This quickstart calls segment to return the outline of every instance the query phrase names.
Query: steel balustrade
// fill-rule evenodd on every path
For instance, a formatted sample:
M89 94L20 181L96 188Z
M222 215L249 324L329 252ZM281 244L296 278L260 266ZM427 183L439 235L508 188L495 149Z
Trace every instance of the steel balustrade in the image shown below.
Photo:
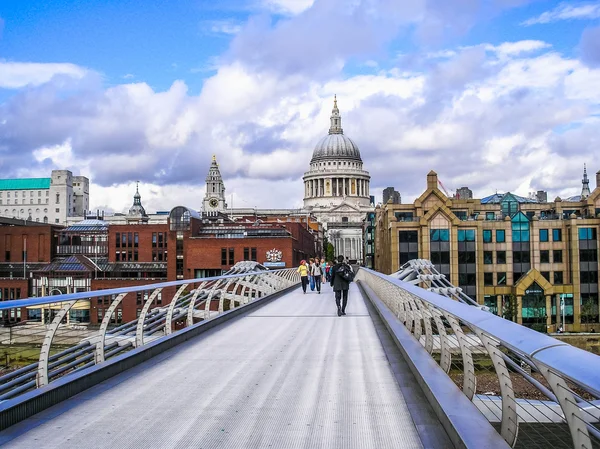
M179 320L188 328L197 320L206 320L216 315L300 283L300 278L295 268L270 271L258 263L245 261L237 264L223 276L158 283L140 286L7 301L0 303L0 310L38 306L42 308L59 307L49 325L40 323L24 325L29 333L24 342L33 345L41 344L38 362L11 371L0 376L0 401L11 398L37 387L47 385L58 377L104 361L124 351L142 346L148 342L178 331L173 329L173 323ZM108 296L113 298L103 317L98 330L90 334L80 335L72 346L52 354L53 344L66 343L59 338L60 332L69 330L72 326L64 323L69 311L80 302ZM129 293L141 293L150 291L136 320L110 328L117 310ZM151 308L158 296L169 287L178 287L169 304L163 307ZM19 350L11 337L8 346L14 346L16 354ZM217 310L211 310L212 303L218 301ZM4 371L12 369L8 365Z
M477 374L473 362L473 353L488 355L498 379L501 399L501 417L499 433L511 447L517 443L520 422L533 422L534 416L539 416L537 423L567 423L573 447L578 449L598 447L600 434L598 426L600 415L600 357L495 315L480 306L473 307L473 302L462 299L463 294L448 283L444 285L446 296L439 295L430 283L432 279L407 266L403 276L389 276L364 268L358 270L355 280L368 286L395 315L421 344L429 354L433 356L433 327L439 340L440 355L438 363L444 372L449 373L452 357L451 347L458 347L463 374L463 392L471 401L476 399ZM519 403L514 392L510 372L522 376L549 400ZM544 377L549 389L523 368L528 368ZM405 282L397 278L405 278L421 282ZM417 265L431 269L422 260ZM426 336L420 338L424 327ZM545 436L540 434L542 442Z

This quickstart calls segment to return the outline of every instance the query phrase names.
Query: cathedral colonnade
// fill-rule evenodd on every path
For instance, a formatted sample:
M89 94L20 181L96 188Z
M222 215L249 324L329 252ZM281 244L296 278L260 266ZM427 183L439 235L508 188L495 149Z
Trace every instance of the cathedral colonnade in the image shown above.
M328 176L324 177L317 177L313 179L309 179L305 180L305 198L336 197L355 196L365 198L369 198L370 186L370 182L368 178L354 177L333 177Z

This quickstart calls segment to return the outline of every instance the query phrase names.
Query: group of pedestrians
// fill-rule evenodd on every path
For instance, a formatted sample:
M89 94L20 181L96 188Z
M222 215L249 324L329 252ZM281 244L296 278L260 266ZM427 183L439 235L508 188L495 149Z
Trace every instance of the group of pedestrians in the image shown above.
M349 283L354 279L354 273L351 266L345 262L344 256L340 255L337 259L337 263L332 266L322 258L310 259L308 264L306 260L302 260L297 270L301 277L301 281L303 292L305 295L309 286L312 292L316 289L318 294L320 294L323 281L328 282L333 288L335 295L338 316L346 315L346 308L348 300Z

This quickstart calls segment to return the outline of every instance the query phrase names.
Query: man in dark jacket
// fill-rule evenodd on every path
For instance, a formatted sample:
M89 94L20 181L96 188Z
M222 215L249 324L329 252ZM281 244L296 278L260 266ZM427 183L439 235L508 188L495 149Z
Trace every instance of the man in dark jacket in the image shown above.
M338 256L338 263L330 269L331 277L330 284L334 290L338 316L346 315L345 311L348 299L349 282L340 275L340 272L344 270L348 270L352 271L352 268L348 265L344 263L344 256L342 255ZM341 299L342 303L340 304Z

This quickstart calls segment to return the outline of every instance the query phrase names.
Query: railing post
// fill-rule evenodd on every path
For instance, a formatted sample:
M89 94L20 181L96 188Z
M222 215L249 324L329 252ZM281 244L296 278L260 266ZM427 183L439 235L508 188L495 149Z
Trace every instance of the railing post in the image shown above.
M135 343L135 347L139 347L144 344L143 331L144 326L145 318L152 303L155 299L158 294L162 291L162 288L156 288L152 293L146 301L143 307L139 318L137 323Z
M45 336L40 353L36 378L36 384L38 388L48 384L49 380L48 373L48 362L53 339L64 317L77 301L75 300L69 302L64 306L61 309L55 316Z
M127 294L128 293L120 293L112 302L105 314L102 321L99 331L100 335L96 343L95 358L95 364L101 363L105 361L105 355L104 351L105 343L106 332L108 328L110 321L115 310L122 301Z
M175 307L176 307L176 303L179 298L183 292L190 284L182 284L171 301L168 308L166 316L164 332L166 336L172 333L172 319Z
M473 330L485 347L493 363L499 383L502 401L502 418L500 434L511 447L515 445L518 433L518 426L517 405L512 385L512 381L501 352L497 347L497 343L478 329Z
M562 410L570 431L574 449L588 449L593 447L590 439L589 434L585 420L582 415L580 407L577 405L577 401L573 394L566 384L565 380L552 371L549 367L539 362L535 362L536 367L545 378L556 397Z
M467 345L466 339L457 319L448 313L442 312L444 316L450 325L460 347L463 363L463 371L464 375L463 386L463 393L471 400L472 400L476 390L476 380L471 351Z

